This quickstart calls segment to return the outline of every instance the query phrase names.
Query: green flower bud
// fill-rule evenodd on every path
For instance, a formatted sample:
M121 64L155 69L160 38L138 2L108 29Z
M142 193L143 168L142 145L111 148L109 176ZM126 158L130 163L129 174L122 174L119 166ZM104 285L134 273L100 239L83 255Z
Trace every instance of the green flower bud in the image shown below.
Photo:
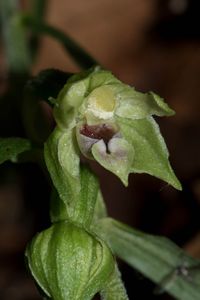
M54 110L54 116L59 127L63 130L68 130L75 127L77 140L81 152L88 158L94 159L104 167L112 172L120 178L126 186L128 183L128 177L129 173L134 172L140 173L144 172L153 175L166 181L178 189L182 188L170 165L168 159L168 152L164 141L157 125L151 115L164 116L169 116L175 113L159 96L152 92L148 93L142 93L116 79L110 72L96 68L81 74L73 76L64 87L58 96Z
M104 242L95 236L83 229L71 223L64 222L60 222L53 225L48 229L38 234L32 241L27 248L26 255L28 259L28 264L32 274L38 284L47 296L55 300L64 300L68 299L73 300L90 300L94 295L102 290L113 272L115 263L112 253Z

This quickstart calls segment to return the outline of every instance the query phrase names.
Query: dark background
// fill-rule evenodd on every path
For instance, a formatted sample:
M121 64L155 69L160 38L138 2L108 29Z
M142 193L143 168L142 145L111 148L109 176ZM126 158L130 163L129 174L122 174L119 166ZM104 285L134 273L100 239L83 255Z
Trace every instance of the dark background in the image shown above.
M157 119L169 149L171 163L178 177L183 185L183 192L178 192L164 183L147 175L131 175L129 181L129 187L125 189L117 178L97 166L93 166L100 178L103 192L105 197L110 215L139 229L149 233L167 236L195 257L200 258L200 231L199 227L200 205L200 65L200 31L198 1L176 0L167 1L157 0L114 0L82 1L50 0L45 20L68 33L96 58L105 68L109 69L123 81L144 92L152 90L162 96L176 112L175 117ZM13 165L5 162L0 168L0 300L35 300L40 298L33 282L27 274L24 263L24 250L27 243L35 233L48 226L48 203L49 188L41 170L33 164ZM32 73L37 74L40 70L53 67L65 71L76 72L78 69L55 41L46 37L41 40L39 54L33 68ZM153 294L154 284L124 264L120 263L122 274L126 284L130 299L141 299L145 298L163 300L172 298L166 295L157 296ZM1 42L0 55L0 89L2 95L5 90L7 70L3 46ZM29 1L22 1L22 6L27 7ZM12 122L8 115L8 122Z

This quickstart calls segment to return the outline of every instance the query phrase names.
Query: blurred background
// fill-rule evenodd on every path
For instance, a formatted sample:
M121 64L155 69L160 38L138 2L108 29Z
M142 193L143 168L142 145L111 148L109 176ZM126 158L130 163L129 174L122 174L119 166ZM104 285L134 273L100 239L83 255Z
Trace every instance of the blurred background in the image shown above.
M62 30L73 38L105 67L113 72L119 79L143 92L152 90L162 96L176 112L175 117L157 119L166 142L170 153L170 160L177 176L183 185L183 192L179 192L162 182L147 175L131 175L129 179L129 187L125 189L119 180L96 165L93 166L99 177L110 215L128 224L146 232L168 237L182 247L194 257L200 258L200 71L200 33L198 1L192 0L89 0L85 1L49 0L45 16L45 20L50 24ZM13 165L5 162L0 168L0 300L41 300L32 280L27 273L24 262L24 250L27 243L35 233L48 226L49 220L47 207L49 191L48 183L44 179L42 171L34 164ZM39 46L39 51L31 71L34 76L42 69L54 68L69 72L75 72L79 69L56 41L47 37L42 37ZM130 299L152 299L165 300L173 298L165 294L161 295L154 295L154 284L120 261L122 275L126 285ZM0 43L0 96L4 95L8 85L7 78L8 72L3 37ZM0 112L4 121L12 125L13 119L5 112ZM25 0L20 2L22 9L28 9L30 1ZM8 134L18 135L17 128L15 132L7 130ZM1 126L1 132L5 129Z

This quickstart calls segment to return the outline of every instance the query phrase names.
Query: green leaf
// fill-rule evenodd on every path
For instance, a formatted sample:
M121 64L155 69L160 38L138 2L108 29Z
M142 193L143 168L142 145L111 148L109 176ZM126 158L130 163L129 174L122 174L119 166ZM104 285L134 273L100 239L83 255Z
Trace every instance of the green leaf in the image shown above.
M18 156L24 152L31 150L31 143L29 140L22 138L18 138L12 137L10 138L0 138L0 164L8 160L12 161L13 162L17 162L18 160Z
M199 300L200 290L200 260L194 259L188 255L180 248L166 238L143 233L119 222L110 218L107 218L99 222L100 233L104 232L103 236L107 241L116 255L156 283L161 288L169 293L176 298L182 300Z
M133 163L131 167L131 171L135 173L147 173L154 176L159 178L165 181L177 189L181 191L181 185L174 173L170 165L168 158L169 156L167 148L158 126L152 117L143 119L133 120L122 118L118 118L117 122L120 127L120 130L124 138L133 146L135 153L134 159Z

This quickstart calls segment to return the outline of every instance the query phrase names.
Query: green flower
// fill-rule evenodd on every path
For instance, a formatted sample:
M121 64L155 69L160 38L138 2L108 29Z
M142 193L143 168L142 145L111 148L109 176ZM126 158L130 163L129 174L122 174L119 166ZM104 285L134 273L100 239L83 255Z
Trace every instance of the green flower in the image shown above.
M128 175L131 173L148 173L166 181L177 189L181 189L181 186L172 169L168 160L168 151L164 141L160 133L158 126L151 115L162 116L169 116L175 113L159 96L152 92L146 93L142 93L116 79L110 72L96 68L80 74L73 76L66 84L59 94L55 102L54 114L58 127L62 130L69 130L74 129L79 147L82 154L89 158L94 159L105 168L117 175L126 186L128 183Z

